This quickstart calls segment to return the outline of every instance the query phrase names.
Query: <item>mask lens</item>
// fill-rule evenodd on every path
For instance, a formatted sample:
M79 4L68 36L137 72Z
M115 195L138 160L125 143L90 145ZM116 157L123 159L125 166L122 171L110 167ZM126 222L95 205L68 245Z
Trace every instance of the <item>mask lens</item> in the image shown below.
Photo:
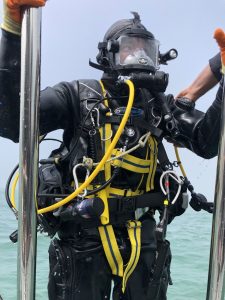
M126 36L122 36L118 38L119 46L119 50L120 51L115 54L115 62L117 66L121 65L122 66L136 65L141 66L152 66L156 68L158 68L158 50L159 44L157 40L148 38Z

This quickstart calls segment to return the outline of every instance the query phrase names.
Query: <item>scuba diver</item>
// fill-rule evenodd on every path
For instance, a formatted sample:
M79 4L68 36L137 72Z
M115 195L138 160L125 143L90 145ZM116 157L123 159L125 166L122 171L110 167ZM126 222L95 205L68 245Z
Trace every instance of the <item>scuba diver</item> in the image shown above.
M222 89L220 85L215 101L205 114L195 109L193 103L187 99L181 97L175 102L173 96L164 94L168 83L168 74L158 70L160 65L177 56L176 50L172 49L163 55L159 51L159 43L154 36L141 22L139 15L133 11L133 18L118 21L111 26L98 46L97 63L90 61L91 66L104 72L101 81L93 80L77 80L70 82L61 82L40 92L40 134L44 135L57 129L64 129L62 145L51 153L48 159L40 160L38 201L39 211L38 220L40 228L53 238L49 250L49 262L50 268L48 288L49 299L83 300L88 299L92 300L109 299L111 294L111 281L114 283L112 294L113 300L166 300L167 284L172 284L170 273L171 252L169 243L166 239L167 226L175 217L184 213L187 206L186 190L191 191L193 207L197 210L205 209L211 212L213 207L196 192L186 177L178 176L174 170L174 164L169 161L163 143L165 139L185 147L202 157L209 158L214 157L217 153L220 125L219 116L221 107ZM24 5L39 7L45 4L44 0L24 0L18 1L4 0L4 14L0 52L0 135L15 142L19 140L20 64L20 37L22 9ZM154 216L157 210L161 216L157 225Z

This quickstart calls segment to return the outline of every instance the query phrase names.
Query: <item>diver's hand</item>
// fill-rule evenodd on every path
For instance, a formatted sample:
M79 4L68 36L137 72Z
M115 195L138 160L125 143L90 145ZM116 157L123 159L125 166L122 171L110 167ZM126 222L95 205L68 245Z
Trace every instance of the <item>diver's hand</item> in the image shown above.
M185 132L183 132L183 125L186 129L186 125L190 123L189 122L188 120L192 120L192 118L195 114L195 102L194 102L189 99L185 97L180 97L175 101L174 97L171 95L167 95L167 101L169 105L173 119L173 125L172 127L169 123L169 126L165 126L164 130L165 136L164 136L167 141L167 142L172 143L177 147L185 147L186 142L183 139L184 135L185 137ZM171 127L176 129L171 131ZM175 132L176 134L173 133Z
M195 95L193 94L191 89L189 88L187 88L185 89L178 93L180 94L176 95L175 100L178 100L176 99L184 97L190 100L191 101L195 101L196 99Z
M186 111L190 111L194 109L195 107L195 102L191 101L188 97L184 97L184 96L182 97L178 97L176 100L175 105L179 108Z
M21 34L21 25L24 8L31 7L40 7L45 5L46 0L3 0L3 13L4 11L3 22L1 28L5 30L14 34L19 35Z
M204 69L203 69L189 86L181 91L179 93L175 98L176 99L184 97L188 99L193 102L195 102L202 96L206 93L218 83L218 81L211 69L210 65L208 64L207 64Z

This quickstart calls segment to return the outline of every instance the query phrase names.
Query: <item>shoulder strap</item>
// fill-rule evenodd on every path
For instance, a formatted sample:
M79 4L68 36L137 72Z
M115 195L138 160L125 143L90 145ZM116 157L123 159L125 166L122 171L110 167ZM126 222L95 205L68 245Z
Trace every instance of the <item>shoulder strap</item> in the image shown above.
M95 80L83 80L83 79L78 81L79 85L79 92L80 100L93 99L95 98L99 100L102 96L102 89L100 84L99 81Z

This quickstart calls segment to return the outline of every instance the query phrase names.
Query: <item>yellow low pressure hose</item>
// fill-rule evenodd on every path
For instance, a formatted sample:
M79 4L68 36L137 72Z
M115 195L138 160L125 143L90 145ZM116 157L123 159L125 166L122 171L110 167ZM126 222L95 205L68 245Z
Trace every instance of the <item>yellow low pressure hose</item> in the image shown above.
M13 207L13 208L17 210L16 207L15 195L17 183L18 183L19 175L19 171L14 177L12 184L10 198L11 203ZM41 142L45 137L47 135L43 135L39 137L39 141L41 144Z
M100 162L96 168L93 172L82 185L71 194L67 197L60 201L52 205L38 210L38 214L41 214L49 212L54 210L66 204L71 201L81 193L92 181L98 174L101 170L103 166L111 155L111 154L117 143L121 135L129 117L133 105L134 97L134 87L133 83L129 80L124 81L128 85L129 89L129 97L127 106L124 115L117 131L107 151Z
M186 178L187 176L182 164L180 158L178 150L178 147L174 146L174 148L176 156L177 162L181 171L182 175Z
M16 209L15 193L16 187L19 177L19 173L17 173L13 181L11 191L11 195L10 200L11 198L11 203L14 209Z

